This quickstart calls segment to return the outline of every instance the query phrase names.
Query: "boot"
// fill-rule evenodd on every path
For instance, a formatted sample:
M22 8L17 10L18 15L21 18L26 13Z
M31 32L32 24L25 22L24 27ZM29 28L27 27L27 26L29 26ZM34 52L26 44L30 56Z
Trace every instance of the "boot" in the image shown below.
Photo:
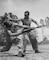
M20 57L24 57L26 55L24 54L20 51L19 51L18 55L14 55Z
M35 53L42 53L38 50L35 50Z

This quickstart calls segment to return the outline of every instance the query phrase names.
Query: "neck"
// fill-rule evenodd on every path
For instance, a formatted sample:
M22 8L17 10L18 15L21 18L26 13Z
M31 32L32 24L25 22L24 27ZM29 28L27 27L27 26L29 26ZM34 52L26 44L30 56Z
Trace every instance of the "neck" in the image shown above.
M29 19L29 17L24 17L25 19Z

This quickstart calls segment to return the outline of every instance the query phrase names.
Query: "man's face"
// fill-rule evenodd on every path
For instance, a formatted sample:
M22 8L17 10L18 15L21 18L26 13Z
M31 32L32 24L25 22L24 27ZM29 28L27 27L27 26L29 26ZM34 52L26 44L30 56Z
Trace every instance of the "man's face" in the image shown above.
M28 18L29 17L28 13L25 13L25 17Z

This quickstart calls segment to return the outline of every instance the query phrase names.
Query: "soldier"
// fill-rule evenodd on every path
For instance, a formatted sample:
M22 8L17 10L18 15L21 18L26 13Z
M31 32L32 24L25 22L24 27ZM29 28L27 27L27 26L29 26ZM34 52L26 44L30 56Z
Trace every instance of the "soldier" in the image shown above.
M22 52L22 48L23 44L22 46L23 42L21 38L22 38L22 35L21 35L17 37L17 34L18 34L22 31L20 30L16 32L13 32L11 28L12 28L12 22L8 20L6 20L3 22L4 26L3 24L4 27L6 40L7 42L6 46L2 49L0 51L1 52L9 51L11 47L13 42L14 42L14 39L18 39L18 43L20 39L20 43L18 44L17 42L18 46L16 46L20 49L18 50ZM19 55L21 54L18 55L22 57L24 56L24 54ZM16 35L15 37L12 36ZM20 52L19 51L19 53L20 53Z
M3 26L4 26L4 33L6 38L7 43L6 43L6 47L3 48L3 49L1 49L1 52L9 51L10 48L11 48L12 42L10 38L10 35L8 34L7 29L5 28L6 25L9 30L11 28L11 25L8 24L7 22L6 23L3 23L4 25ZM7 24L5 25L5 24Z
M28 33L22 35L24 35L23 42L23 50L25 53L26 49L26 39L25 35L27 35L28 36L32 46L33 50L35 50L35 53L40 53L38 49L38 47L36 37L35 33L31 33L33 32L31 31ZM32 22L33 22L38 26L39 26L36 21L35 21L28 16L30 15L29 11L25 11L24 16L24 18L19 21L22 21L23 25L27 27L27 26L30 27L31 23ZM25 29L24 28L24 30L25 30Z

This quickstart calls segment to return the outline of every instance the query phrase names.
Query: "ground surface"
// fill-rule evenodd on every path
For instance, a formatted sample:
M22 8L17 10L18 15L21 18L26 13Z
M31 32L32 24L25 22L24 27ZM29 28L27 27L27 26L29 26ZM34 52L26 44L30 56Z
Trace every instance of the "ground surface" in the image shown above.
M16 46L12 46L10 50L11 51L6 52L2 52L2 54L0 51L0 60L49 60L49 45L47 44L43 45L39 45L39 49L42 53L35 54L33 50L32 49L31 45L28 45L27 47L26 56L24 58L20 57L13 56L17 54L18 50ZM1 47L0 46L0 48L1 48Z

